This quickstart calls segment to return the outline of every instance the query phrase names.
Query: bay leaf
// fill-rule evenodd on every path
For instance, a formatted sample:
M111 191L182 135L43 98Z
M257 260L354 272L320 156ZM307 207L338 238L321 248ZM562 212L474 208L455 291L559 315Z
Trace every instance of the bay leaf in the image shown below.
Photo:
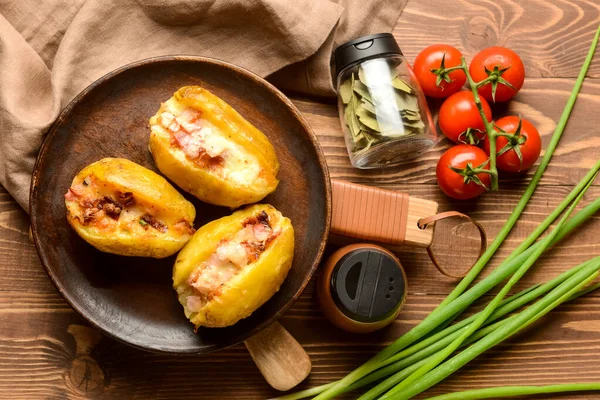
M348 117L348 123L349 129L352 135L354 136L358 135L361 129L360 128L357 117L355 113L355 109L353 104L351 103L347 105L345 111L347 111Z
M365 85L359 80L355 80L353 83L353 91L359 95L363 98L372 103L373 103L368 87Z
M367 143L365 146L363 146L362 150L368 150L376 141L375 139L368 137L370 136L364 135L365 139Z
M420 113L409 110L402 110L400 113L401 117L405 120L412 121L420 121L421 119Z
M420 120L412 121L407 121L405 120L403 125L413 128L421 129L425 127L424 123Z
M366 86L368 86L368 82L366 78L366 75L363 68L361 67L359 67L358 72L358 77L361 83L362 83Z
M374 105L366 100L367 99L363 98L362 97L360 106L367 110L373 114L377 113L376 112Z
M341 98L344 104L348 104L350 101L353 93L352 88L352 84L350 79L346 79L340 86L338 90Z
M397 76L393 78L392 82L392 86L397 89L406 93L411 94L414 92L411 86L405 81L398 76Z
M416 96L408 94L395 92L395 98L397 106L400 111L405 110L418 111L419 109L418 100Z
M358 115L358 118L360 122L368 128L374 131L379 132L381 131L381 129L378 122L377 123L377 119L365 110L364 111L366 112L362 115Z
M402 127L397 127L390 129L381 131L381 135L386 138L394 138L404 136L408 133L406 133L406 129L403 125Z

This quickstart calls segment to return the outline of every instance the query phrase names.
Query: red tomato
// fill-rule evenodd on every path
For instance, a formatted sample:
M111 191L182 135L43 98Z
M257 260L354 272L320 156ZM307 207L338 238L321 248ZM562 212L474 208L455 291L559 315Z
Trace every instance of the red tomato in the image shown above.
M462 54L455 48L451 46L438 44L439 45L432 45L422 50L417 56L413 65L413 70L422 89L427 96L438 98L442 98L447 97L456 92L465 84L466 76L463 70L455 70L446 75L449 82L443 79L438 87L437 83L438 75L432 72L432 70L439 69L444 58L444 67L448 68L461 65L461 60Z
M527 120L521 119L521 128L520 135L521 139L515 139L522 144L517 144L522 156L520 161L518 155L514 149L509 150L502 154L497 156L496 164L498 169L509 172L520 172L529 169L537 160L541 152L541 139L538 130ZM513 116L507 116L496 121L496 126L504 131L508 133L514 134L517 130L519 123L519 117ZM496 152L499 153L506 145L510 141L505 137L499 136L496 140ZM485 153L490 154L490 142L486 135L484 143Z
M478 147L471 145L462 144L451 147L440 158L437 165L436 172L439 187L447 195L453 198L462 200L477 197L487 189L483 186L479 185L472 180L466 184L464 176L452 170L450 167L464 169L469 163L472 168L480 167L488 158L484 151ZM489 174L485 173L481 173L474 175L488 188L491 179Z
M524 66L521 59L516 53L509 49L501 47L490 47L480 52L473 58L469 67L469 71L474 81L478 82L482 81L488 77L486 69L494 75L498 75L499 79L504 80L512 85L514 89L504 84L500 81L497 84L495 96L495 102L501 102L506 101L513 97L521 88L524 82L525 75ZM492 83L489 83L479 88L479 93L489 101L494 101L492 94Z
M481 131L483 133L477 135L480 140L485 136L485 126L477 108L472 91L461 91L452 95L445 100L440 109L438 121L440 129L447 138L457 143L461 140L464 142L465 138L459 136L469 128ZM488 122L492 120L492 112L488 103L484 98L480 97L483 109Z

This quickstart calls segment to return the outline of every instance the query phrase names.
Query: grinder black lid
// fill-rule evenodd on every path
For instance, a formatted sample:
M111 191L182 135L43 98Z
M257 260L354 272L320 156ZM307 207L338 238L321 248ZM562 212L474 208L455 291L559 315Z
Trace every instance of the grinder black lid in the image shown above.
M395 39L391 33L380 33L361 37L345 43L337 47L334 52L336 75L348 66L360 61L371 58L388 54L392 54L401 55L402 53Z
M372 248L360 248L350 252L341 258L333 269L330 282L332 297L336 305L342 313L353 320L363 322L377 322L385 319L393 315L403 303L406 284L402 268L398 261L386 252Z

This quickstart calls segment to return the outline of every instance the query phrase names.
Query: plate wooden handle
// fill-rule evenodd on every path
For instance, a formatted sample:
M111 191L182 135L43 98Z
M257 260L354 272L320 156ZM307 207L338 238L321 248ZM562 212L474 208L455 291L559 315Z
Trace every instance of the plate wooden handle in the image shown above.
M285 328L277 322L275 322L244 342L251 356L267 382L274 388L281 391L285 391L294 387L305 379L311 371L311 362L307 353Z

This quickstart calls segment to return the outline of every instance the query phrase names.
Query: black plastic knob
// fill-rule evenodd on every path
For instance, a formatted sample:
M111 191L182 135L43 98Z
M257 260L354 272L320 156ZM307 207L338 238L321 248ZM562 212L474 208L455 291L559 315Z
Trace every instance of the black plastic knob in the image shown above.
M383 320L393 315L403 303L406 284L402 268L398 261L386 252L376 249L366 248L353 250L341 258L333 269L331 277L331 293L335 304L347 317L360 322L375 322Z

